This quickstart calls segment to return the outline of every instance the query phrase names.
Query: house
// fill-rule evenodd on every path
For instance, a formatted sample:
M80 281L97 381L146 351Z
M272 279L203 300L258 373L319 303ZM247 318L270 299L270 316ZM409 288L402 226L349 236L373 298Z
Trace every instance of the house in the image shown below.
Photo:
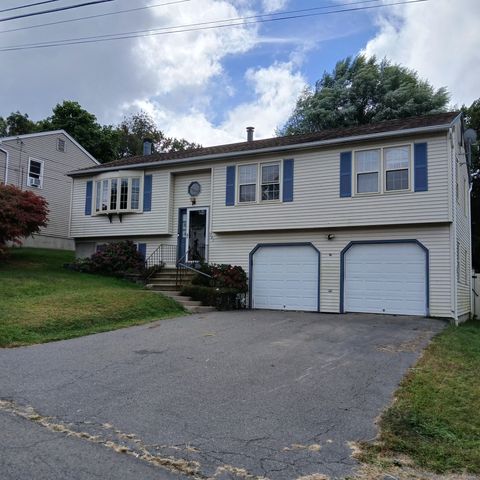
M11 184L25 190L30 190L43 197L48 201L49 214L48 225L38 234L25 239L23 243L26 246L47 248L74 249L74 240L69 237L70 209L72 190L72 179L65 174L73 169L94 167L98 165L97 161L77 142L67 133L63 130L58 130L0 138L0 183Z
M185 152L152 154L127 158L70 173L74 181L70 235L75 238L76 254L81 257L89 255L106 242L123 239L132 239L147 258L161 258L165 263L205 261L241 265L248 273L250 285L250 306L256 308L335 312L361 312L424 315L449 318L459 321L467 319L471 310L471 264L469 175L464 146L462 117L457 113L442 113L350 128L260 140L249 138L247 142L209 147Z

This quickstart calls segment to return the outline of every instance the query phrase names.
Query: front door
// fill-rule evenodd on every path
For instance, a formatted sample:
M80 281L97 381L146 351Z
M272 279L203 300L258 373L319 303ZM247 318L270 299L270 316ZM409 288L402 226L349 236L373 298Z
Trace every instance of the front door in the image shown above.
M201 262L205 261L207 256L208 234L208 208L187 208L186 217L186 245L185 258L187 262Z

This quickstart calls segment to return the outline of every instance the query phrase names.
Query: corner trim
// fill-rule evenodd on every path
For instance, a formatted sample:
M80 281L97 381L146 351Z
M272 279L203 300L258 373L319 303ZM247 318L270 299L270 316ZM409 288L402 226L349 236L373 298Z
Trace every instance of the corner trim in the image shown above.
M345 254L349 251L352 246L357 245L380 244L400 244L409 243L418 245L425 253L426 284L426 316L430 316L430 295L429 288L430 284L429 271L430 262L429 255L429 249L418 240L416 239L392 239L390 240L377 240L353 241L349 242L345 248L341 251L340 256L340 313L345 313L344 308L344 294L345 272Z
M278 243L259 243L253 248L249 254L249 276L248 280L249 294L248 296L249 300L249 308L252 309L252 295L253 273L253 256L260 248L265 247L277 247L300 246L307 246L313 248L317 252L318 260L318 277L317 300L317 312L320 312L320 283L321 261L321 253L315 245L311 242L280 242Z

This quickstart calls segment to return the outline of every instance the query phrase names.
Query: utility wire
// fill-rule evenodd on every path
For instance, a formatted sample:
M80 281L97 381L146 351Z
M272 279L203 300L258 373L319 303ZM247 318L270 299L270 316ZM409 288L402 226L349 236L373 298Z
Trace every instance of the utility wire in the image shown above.
M409 0L405 1L400 1L388 4L383 4L336 10L325 12L320 12L285 16L278 18L261 18L251 21L244 21L244 19L262 17L272 14L261 15L249 17L240 17L209 22L204 22L196 24L182 25L145 30L150 33L140 33L143 31L83 37L28 44L14 45L0 48L0 52L43 48L92 43L135 38L154 36L205 30L220 28L241 26L302 18L309 17L374 9L385 7L418 3L425 2L429 0ZM224 23L233 21L238 23ZM216 23L222 23L219 25L211 25ZM207 26L197 26L198 25L209 25Z
M0 18L0 22L4 22L22 18L41 15L63 11L67 10L80 8L82 7L105 3L114 1L116 0L91 0L93 1L85 2L80 4L76 4L68 6L60 7L46 10L42 10L37 12L32 12L18 15L10 17Z
M5 9L0 10L0 13L21 9L44 4L56 2L61 0L45 0L39 2L12 7Z
M82 17L51 22L21 27L5 30L0 31L0 34L5 33L26 30L48 26L68 23L97 18L114 15L131 12L171 5L173 4L184 3L192 0L176 0L170 2L140 7L129 9L120 10L113 12L107 12L107 13L91 15Z

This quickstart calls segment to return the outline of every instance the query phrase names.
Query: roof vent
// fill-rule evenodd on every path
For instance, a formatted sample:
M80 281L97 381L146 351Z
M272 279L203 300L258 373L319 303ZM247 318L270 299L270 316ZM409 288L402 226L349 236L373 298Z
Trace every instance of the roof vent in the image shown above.
M151 139L147 138L146 137L143 141L143 154L144 156L151 155L153 152L153 143Z
M250 127L246 127L247 133L247 141L252 142L254 138L254 127L248 126Z

